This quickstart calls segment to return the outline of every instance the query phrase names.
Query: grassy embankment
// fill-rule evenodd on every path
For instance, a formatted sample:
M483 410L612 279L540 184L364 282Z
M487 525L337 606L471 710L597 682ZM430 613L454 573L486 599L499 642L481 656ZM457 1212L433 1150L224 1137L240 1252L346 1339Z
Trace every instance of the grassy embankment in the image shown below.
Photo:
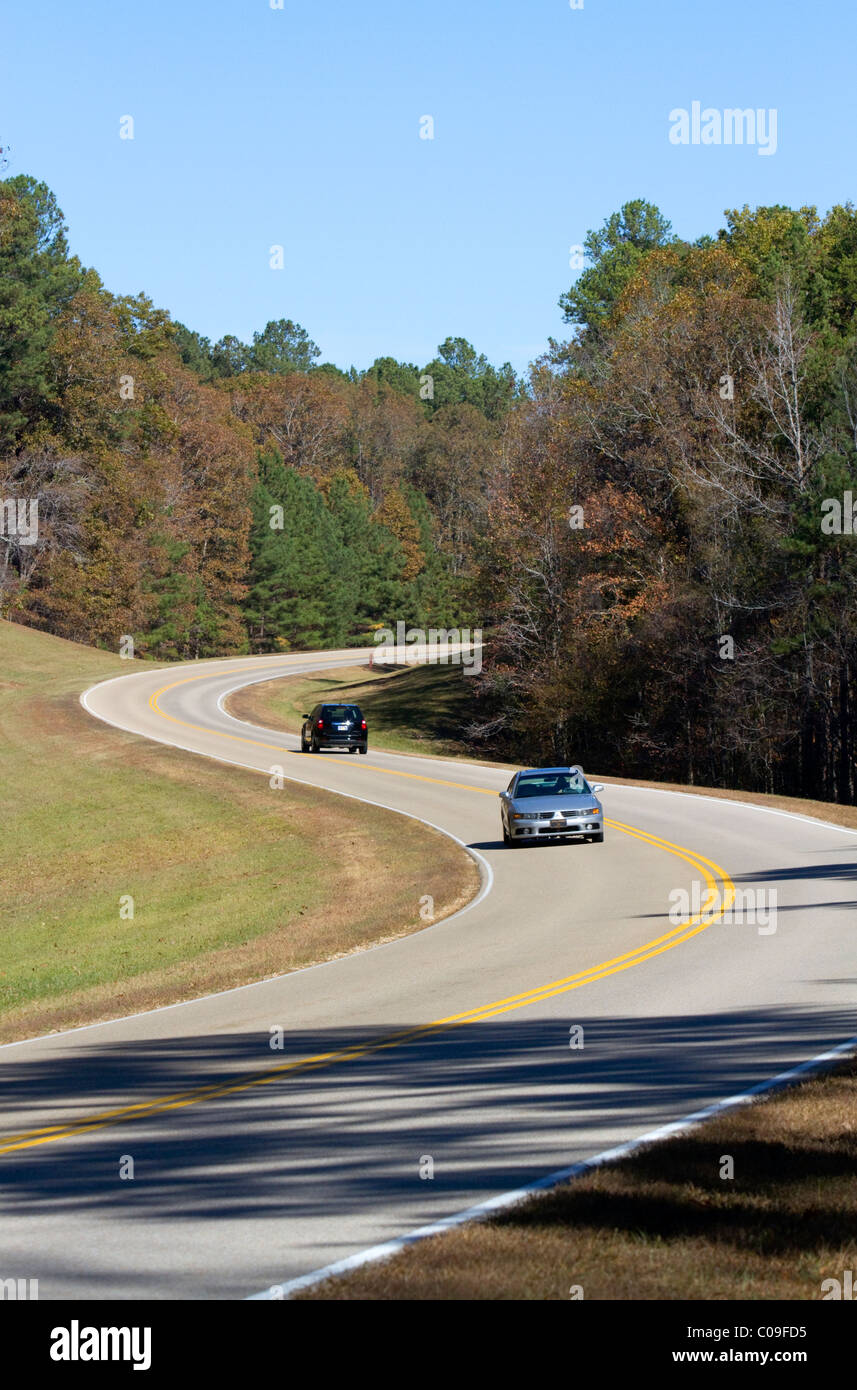
M136 1011L296 969L421 928L419 897L434 896L436 916L446 915L472 896L478 881L475 866L453 842L414 821L286 782L284 790L271 791L266 777L148 742L98 722L79 706L79 694L94 682L135 669L128 661L7 622L0 622L0 803L4 807L0 860L0 1042ZM120 899L133 897L134 920L120 918ZM327 851L320 860L311 851L320 843Z

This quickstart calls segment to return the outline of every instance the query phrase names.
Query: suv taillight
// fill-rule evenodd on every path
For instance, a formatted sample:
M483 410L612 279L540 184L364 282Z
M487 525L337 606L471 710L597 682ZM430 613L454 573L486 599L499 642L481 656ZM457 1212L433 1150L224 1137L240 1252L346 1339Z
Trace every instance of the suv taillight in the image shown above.
M361 723L361 729L365 731L367 728L367 724L365 720L364 719Z
M317 723L317 728L319 729L323 729L324 725L324 723L323 719L319 719Z

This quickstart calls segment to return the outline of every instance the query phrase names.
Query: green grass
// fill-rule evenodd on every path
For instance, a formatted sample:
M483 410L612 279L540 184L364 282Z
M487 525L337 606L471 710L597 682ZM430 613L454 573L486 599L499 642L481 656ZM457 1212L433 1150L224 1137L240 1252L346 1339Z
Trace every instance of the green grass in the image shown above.
M262 775L221 765L122 733L93 719L79 704L79 692L99 680L131 672L133 663L3 621L0 628L0 797L7 812L0 844L0 1038L6 1039L159 1004L285 971L418 928L420 894L432 894L439 917L469 898L476 886L475 866L450 840L400 817L292 784L274 792ZM312 849L321 840L340 851L317 861ZM133 898L133 918L119 914L125 896Z

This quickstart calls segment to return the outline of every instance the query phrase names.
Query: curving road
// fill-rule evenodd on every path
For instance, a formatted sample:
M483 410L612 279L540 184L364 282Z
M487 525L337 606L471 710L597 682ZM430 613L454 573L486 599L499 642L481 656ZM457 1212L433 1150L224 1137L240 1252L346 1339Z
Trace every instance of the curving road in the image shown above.
M367 658L351 649L346 652L208 662L137 673L95 686L83 699L91 714L120 728L222 761L288 777L420 817L456 837L480 859L482 894L461 913L393 943L286 976L130 1018L0 1048L2 1094L0 1276L38 1278L40 1297L245 1297L526 1183L751 1086L854 1035L856 834L810 819L715 799L614 785L604 791L608 833L604 845L554 844L509 851L500 842L497 794L511 775L503 769L388 754L301 756L297 738L241 723L222 709L227 693L248 682ZM774 932L763 904L763 922L729 920L733 891L778 895ZM686 890L691 908L676 922L668 915L675 889ZM270 1029L283 1028L284 1049L271 1051ZM206 845L188 845L205 872ZM693 883L699 884L703 910L693 911ZM574 1026L582 1027L583 1046L569 1046Z

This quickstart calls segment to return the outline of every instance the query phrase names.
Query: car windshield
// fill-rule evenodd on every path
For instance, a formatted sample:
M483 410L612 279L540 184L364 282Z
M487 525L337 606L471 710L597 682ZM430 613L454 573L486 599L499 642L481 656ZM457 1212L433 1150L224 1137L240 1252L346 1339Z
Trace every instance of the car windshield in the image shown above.
M585 793L589 790L586 781L579 773L550 773L548 774L529 775L519 779L514 795L518 798L536 797Z
M323 717L334 722L345 721L356 721L360 716L357 707L349 705L328 705L323 707L322 713Z

